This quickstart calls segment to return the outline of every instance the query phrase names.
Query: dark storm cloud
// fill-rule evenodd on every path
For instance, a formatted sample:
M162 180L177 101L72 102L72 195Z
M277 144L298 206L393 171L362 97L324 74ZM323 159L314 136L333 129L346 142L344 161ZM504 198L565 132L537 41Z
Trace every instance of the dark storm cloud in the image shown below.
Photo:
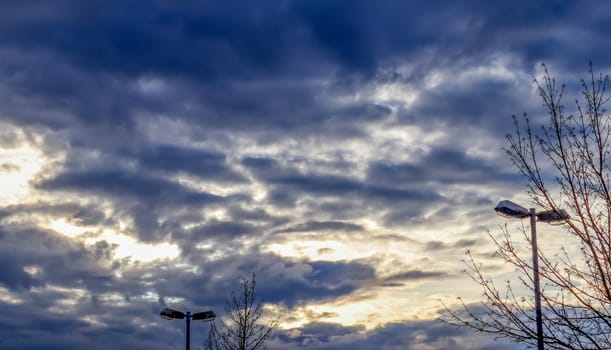
M492 78L488 77L484 79L472 78L462 81L449 81L436 88L421 95L410 113L421 119L421 123L432 123L447 122L463 126L475 125L484 126L488 129L497 131L498 135L506 135L511 124L511 114L523 112L515 108L532 109L539 107L539 103L534 103L534 95L519 94L520 89L515 82L504 81L500 77ZM499 123L502 119L505 123Z
M430 241L425 244L425 251L438 251L445 250L453 248L469 248L475 246L479 243L481 243L479 239L459 239L458 241L451 243L451 244L439 241Z
M94 214L92 201L111 201L113 209L105 223L109 223L113 219L126 218L134 224L128 228L144 240L156 240L165 237L173 231L182 232L181 225L198 222L203 219L201 208L221 205L236 208L249 201L249 195L245 193L218 195L193 187L186 186L182 181L169 176L180 176L186 174L197 179L189 183L218 184L220 188L231 188L235 183L242 184L246 181L242 175L231 167L225 154L203 148L197 148L151 142L141 138L139 132L131 133L124 130L96 139L102 130L85 128L83 133L74 134L71 147L66 150L66 160L61 169L52 175L46 174L33 182L37 189L56 194L68 194L70 198L80 197L87 200L90 204L75 203L77 210L64 214L78 224L86 224L94 218L80 217ZM56 213L60 203L46 204L47 211Z
M33 277L25 271L22 265L17 265L11 256L3 255L5 256L0 257L0 264L4 267L0 271L0 284L2 284L9 289L15 290L18 289L24 289L29 290L33 286L39 286L43 284L41 281Z
M304 196L310 196L317 199L307 202L311 208L325 207L325 200L331 200L331 204L339 197L356 203L355 210L342 210L325 213L326 215L349 219L358 218L363 210L368 207L363 204L374 205L385 208L387 224L402 222L407 222L421 217L428 207L440 200L442 196L433 189L415 186L403 189L377 185L334 175L309 175L296 174L283 177L271 178L268 183L273 190L270 197L270 202L276 205L294 207L298 201L303 202ZM334 207L332 204L326 208Z
M191 204L205 204L220 201L222 197L199 191L194 191L174 182L141 174L134 174L129 172L102 170L100 171L68 172L57 176L51 179L42 181L38 186L43 189L48 190L83 191L97 194L121 197L125 196L166 204L170 202L176 204L181 203L186 205Z
M489 8L483 6L485 18L482 24L478 45L482 42L494 42L497 49L512 52L519 52L523 60L533 65L542 61L553 62L563 68L573 70L583 65L589 59L602 62L608 62L611 52L600 45L608 29L599 24L605 22L611 12L611 7L607 4L599 4L595 1L553 1L545 4L523 1L516 7L501 3L495 3ZM585 15L592 12L593 7L596 15Z
M189 238L190 242L197 241L199 237L204 237L208 238L213 237L221 237L225 240L230 239L235 239L245 235L252 234L259 231L256 226L246 223L242 223L230 221L211 221L190 230L190 236Z
M105 242L99 242L91 250L80 244L76 244L54 232L8 224L0 226L0 256L2 256L3 267L0 273L0 283L11 289L25 289L52 284L68 288L85 288L93 292L107 291L114 282L111 271L98 263L102 261L108 261L113 248ZM25 270L30 266L36 270L33 275ZM52 302L52 297L44 302Z
M293 1L295 12L304 20L311 32L316 43L327 55L340 62L345 72L358 72L366 77L374 75L382 63L408 58L417 54L420 49L435 41L442 45L451 45L452 39L461 34L454 26L455 22L451 16L448 8L435 7L421 2L393 1L377 4L365 1L350 2L341 0L332 2L316 1ZM439 26L442 21L445 25Z
M166 321L162 327L153 328L147 325L153 319L158 318L159 306L140 302L133 302L129 306L119 307L107 304L98 304L83 300L76 300L79 310L75 313L70 307L66 307L62 310L47 310L39 305L30 303L18 305L0 303L3 312L0 316L0 323L3 327L0 339L2 347L24 349L38 349L42 347L46 349L106 349L110 343L120 347L136 349L155 349L159 350L184 345L184 337L177 336L184 327L184 323L180 322L175 323ZM203 330L198 325L192 325L193 340L202 340ZM82 318L94 316L98 323L92 323Z
M127 214L133 223L131 230L141 239L147 241L155 241L167 236L171 232L182 232L181 226L190 222L202 221L201 208L234 202L241 203L248 200L248 195L220 196L188 188L178 183L165 178L148 174L114 169L114 167L96 169L67 171L49 179L41 180L37 183L38 188L53 193L87 194L88 198L109 199L114 203L114 210L116 214Z
M193 2L184 4L183 8L175 8L152 2L139 3L134 1L112 4L94 1L85 5L71 0L51 6L42 3L28 4L5 9L2 23L5 32L14 32L14 36L4 36L3 45L28 48L36 44L47 50L60 53L68 59L86 69L106 70L131 75L137 75L155 72L179 73L211 78L220 72L230 72L234 69L245 69L240 65L239 54L246 54L244 63L256 57L264 48L247 50L252 41L244 40L236 34L245 32L256 24L256 18L250 19L254 7L243 1L242 11L231 11L228 7L212 3L205 5ZM243 47L242 53L233 50ZM225 57L224 62L218 57ZM271 50L276 46L268 46ZM263 36L259 35L261 43Z
M225 182L239 182L244 181L243 177L229 168L226 161L226 157L223 153L212 152L168 145L161 145L161 146L149 148L138 152L125 152L142 164L145 168L156 169L170 172L181 171L209 180Z
M110 4L99 2L85 4L68 1L50 6L42 3L26 4L4 9L1 23L3 34L0 43L9 54L4 66L5 83L41 107L51 107L49 111L36 119L48 125L69 126L70 118L52 116L51 111L70 110L75 118L97 123L107 120L132 127L133 113L138 110L149 110L158 113L166 111L170 114L185 112L181 107L189 101L205 100L209 108L194 102L194 119L204 118L222 125L227 119L236 121L247 111L260 110L260 114L272 119L284 114L294 106L312 104L302 88L293 89L293 98L288 98L290 90L287 86L264 88L258 85L231 84L221 80L232 77L241 81L285 71L278 66L301 61L290 59L293 49L289 44L298 43L301 30L298 23L294 29L292 16L272 1L256 5L246 2L235 3L235 9L223 3L183 3L180 8L152 2L133 2ZM175 100L168 100L168 92L158 96L149 96L135 90L131 79L151 76L166 79L185 96L170 94ZM267 109L259 101L281 91L285 96L278 106ZM8 100L17 114L26 106ZM185 80L196 80L195 84L186 85L192 92L182 88ZM28 119L37 118L31 114ZM44 67L54 66L53 70Z
M462 149L446 147L437 147L413 163L404 163L396 164L381 162L370 164L368 171L368 179L374 183L393 184L399 186L412 183L445 183L456 184L477 182L481 183L492 182L517 182L521 180L520 176L514 173L505 173L503 169L499 169L489 160L466 154Z
M231 256L217 260L207 259L207 250L200 250L199 254L193 253L186 258L195 266L202 267L199 273L187 273L176 268L165 267L158 269L149 269L141 273L152 273L156 278L149 281L153 290L157 291L161 297L180 296L199 304L212 304L221 307L232 291L237 291L241 279L251 279L252 273L256 272L257 294L266 302L293 307L317 300L328 300L347 295L367 285L376 278L374 269L369 265L359 262L316 262L287 260L273 254L251 252L238 257Z
M377 200L383 202L407 201L418 200L425 203L439 199L440 195L433 190L420 188L406 189L398 189L356 180L350 177L324 174L304 174L290 167L284 167L272 159L247 157L241 162L253 170L254 174L273 188L276 194L286 194L286 199L298 197L297 191L307 194L323 197L330 196L351 196L356 198Z
M447 272L437 271L410 270L396 274L394 274L384 279L389 282L407 281L438 278L442 277L447 276Z
M259 207L252 209L241 208L239 204L230 205L227 206L228 215L233 218L239 218L242 222L265 223L271 223L271 225L276 226L283 224L290 220L288 217L278 216L273 214L269 212L267 208Z
M12 205L4 207L0 207L0 220L6 217L17 217L23 214L33 217L38 216L59 217L66 218L71 222L83 225L90 226L111 224L114 221L109 217L99 208L94 205L68 201L57 201L53 203L40 202L33 204L22 204Z
M280 349L298 349L303 348L333 350L349 349L366 350L374 349L387 350L401 349L412 350L427 348L441 349L504 350L512 350L523 349L523 347L499 341L495 342L490 337L474 335L465 330L441 324L434 321L414 321L397 324L389 324L368 332L363 337L363 329L359 327L344 327L340 325L329 323L310 323L300 328L298 332L278 332L274 337L274 345Z
M291 233L302 232L335 231L362 232L364 229L362 226L350 223L344 222L332 221L316 222L312 221L306 223L300 224L284 229L274 232L277 233Z
M374 269L370 266L356 262L311 262L306 264L307 272L301 279L293 278L284 278L272 274L261 276L260 292L261 297L270 302L284 305L290 308L306 304L310 301L324 301L347 295L363 286L375 276Z
M242 160L242 164L253 169L258 172L266 172L277 171L278 166L277 161L271 158L263 157L246 157Z
M403 200L407 201L412 200L432 200L440 197L434 192L427 190L398 190L380 186L370 186L346 177L330 175L308 174L296 174L288 176L272 177L270 184L314 194L321 196L354 195L389 201Z
M119 3L90 2L86 5L72 1L65 1L52 6L41 3L19 5L3 9L2 31L14 35L6 35L1 42L4 46L26 49L37 47L57 53L88 70L96 69L131 75L155 73L176 74L208 80L220 77L240 77L256 75L260 72L271 73L290 62L292 52L309 52L318 45L348 68L370 71L375 68L380 57L394 50L418 47L414 43L424 44L423 36L430 39L427 29L439 28L432 23L423 29L424 20L414 23L404 17L419 11L434 16L433 8L417 7L410 12L411 4L399 1L393 1L380 6L364 1L353 2L335 1L324 3L304 1L293 1L286 3L271 1L256 5L247 1L217 2L187 2L178 7L152 2L143 3L131 1Z
M310 323L301 328L299 334L296 335L289 332L279 332L274 335L274 341L288 347L307 348L315 347L319 345L329 346L334 337L336 339L343 336L349 336L357 334L363 330L362 327L355 326L353 327L343 327L340 325L329 323L324 323Z
M241 163L248 168L255 177L267 184L270 191L267 198L270 204L281 207L294 207L298 202L311 208L313 212L329 214L331 218L348 220L360 217L367 211L363 203L376 203L380 213L384 214L385 223L392 226L421 221L423 213L444 199L445 209L436 209L439 218L443 216L442 210L447 210L446 217L450 217L461 207L474 204L489 205L490 200L468 192L457 198L447 198L437 192L440 185L470 184L474 181L481 183L513 183L520 184L522 180L519 175L506 173L489 160L467 155L456 148L438 147L425 154L421 158L409 163L395 163L375 161L368 166L365 179L319 173L306 174L289 165L285 165L274 159L259 157L245 157ZM343 198L340 204L334 198ZM303 199L309 197L314 199L310 201Z
M316 123L339 114L358 115L361 107L351 106L342 111L320 101L320 85L308 83L308 77L332 77L336 70L352 72L373 78L380 67L412 61L422 64L417 58L422 49L433 50L441 63L428 63L447 65L454 57L471 53L479 58L474 61L481 63L488 53L498 50L523 50L534 56L530 62L542 59L530 51L537 47L558 45L543 34L533 36L528 34L543 32L550 22L567 26L582 24L570 15L581 8L570 2L549 6L534 5L527 1L514 3L509 10L500 4L474 1L459 4L390 1L380 4L363 1L293 1L286 3L271 1L256 5L243 1L226 3L210 2L187 2L179 8L155 2L86 3L63 1L48 5L41 2L13 5L1 11L2 46L7 52L2 70L3 80L21 99L6 100L7 106L21 119L33 119L49 125L69 126L73 117L93 124L106 120L132 128L135 111L183 115L198 124L203 123L216 127L262 127L267 124L286 129L303 128L305 123L315 127ZM134 79L160 76L170 86L162 94L151 95L138 90L134 85ZM467 89L474 94L454 96L454 101L463 102L483 93L500 101L505 94L490 92L504 87L491 80ZM463 109L481 107L476 113L481 119L487 110L482 103L457 104L443 94L444 105L459 108L458 114L470 120L472 111ZM31 104L48 109L44 114L27 104L17 104L25 99ZM516 47L526 36L533 42L526 47ZM377 112L366 106L368 116L384 113L384 106ZM430 104L423 102L422 113L432 112ZM329 90L330 97L339 92L339 83ZM597 26L592 36L603 33L605 28ZM435 101L442 97L433 94L430 98ZM60 114L71 110L72 117ZM185 110L187 104L192 105L191 111ZM469 67L469 60L460 64Z
M67 309L65 314L59 315L49 311L35 323L28 320L27 332L19 325L23 318L3 322L5 330L14 329L6 339L7 344L21 344L36 347L34 340L23 341L18 339L19 335L28 336L39 331L41 339L47 339L54 344L69 344L56 334L64 327L70 328L71 335L70 346L78 347L78 343L88 340L114 338L145 336L146 329L131 328L133 315L145 318L155 317L160 307L152 304L145 305L135 299L139 295L151 290L158 292L161 297L183 297L197 305L206 305L220 311L231 290L238 289L240 278L249 278L252 271L257 271L258 293L262 300L273 303L280 303L290 307L312 300L324 300L348 294L375 278L374 270L370 266L358 263L304 262L289 262L277 256L249 254L239 259L231 256L218 261L207 261L204 254L193 255L193 263L202 268L201 272L192 273L160 263L149 267L134 265L125 272L127 279L116 278L113 273L118 266L110 268L103 266L110 261L109 256L99 255L52 232L8 226L3 226L0 232L0 251L3 262L10 263L11 268L0 274L0 283L24 298L28 305L20 314L24 315L52 308L56 302L67 299L73 300L78 307ZM97 296L106 293L117 293L123 297L126 304L122 306L103 301ZM21 289L49 285L62 289L55 290L42 290L35 294L21 293ZM75 320L82 315L93 315L101 325L93 325ZM24 269L29 266L37 266L36 278L30 276ZM81 289L86 293L75 300L70 290ZM26 235L29 242L28 249L18 247ZM107 251L111 248L101 242L100 249ZM12 306L1 303L3 310L9 310ZM130 325L116 328L111 325Z

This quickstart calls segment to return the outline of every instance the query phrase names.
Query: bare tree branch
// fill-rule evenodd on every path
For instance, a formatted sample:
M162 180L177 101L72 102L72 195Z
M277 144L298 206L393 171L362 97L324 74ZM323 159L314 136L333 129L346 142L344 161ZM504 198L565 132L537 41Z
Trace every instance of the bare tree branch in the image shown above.
M206 345L206 350L250 350L265 349L267 340L277 325L277 321L269 321L265 322L263 319L263 303L257 300L256 291L256 277L253 272L251 280L243 279L241 285L241 289L239 293L232 291L230 300L226 302L224 310L224 316L218 319L218 323L213 323L208 337L208 341Z
M538 251L542 285L541 296L543 309L544 341L547 349L611 349L611 196L609 187L611 123L604 106L611 99L606 90L609 76L595 75L590 63L587 80L581 80L582 95L576 102L576 113L567 115L562 104L564 86L559 88L546 66L542 64L543 76L541 80L535 79L536 88L549 119L539 130L533 129L527 114L521 119L514 116L515 133L507 136L508 146L505 152L521 174L527 179L528 191L532 201L543 210L558 210L561 206L570 211L571 219L564 223L564 231L578 242L578 251L563 249L552 254ZM501 293L489 277L484 275L482 266L469 253L465 263L467 275L482 288L484 297L481 305L468 305L461 300L461 308L453 308L444 303L446 312L441 321L454 325L470 327L478 331L493 334L533 346L536 342L534 301L532 297L518 297L512 284L509 280ZM507 227L501 227L501 238L490 235L500 258L515 267L522 289L534 292L531 262L520 255ZM526 227L522 226L522 238L530 243ZM559 199L552 195L560 193Z

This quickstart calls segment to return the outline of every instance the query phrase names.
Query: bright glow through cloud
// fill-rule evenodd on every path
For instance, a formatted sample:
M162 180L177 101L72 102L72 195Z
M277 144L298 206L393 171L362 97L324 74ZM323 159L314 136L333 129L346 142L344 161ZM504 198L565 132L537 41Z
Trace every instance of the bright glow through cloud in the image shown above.
M29 183L41 169L45 163L41 152L29 146L22 146L15 148L0 148L0 182L2 185L2 191L0 191L0 205L9 205L16 204L23 201L31 200L32 192L30 188Z
M57 232L70 238L80 240L88 244L93 244L99 241L105 241L112 245L116 245L113 251L115 258L119 259L126 258L130 258L135 261L148 262L161 259L172 259L177 258L180 252L178 246L170 243L143 243L132 237L107 228L101 230L94 227L85 227L72 224L63 219L52 221L50 227Z

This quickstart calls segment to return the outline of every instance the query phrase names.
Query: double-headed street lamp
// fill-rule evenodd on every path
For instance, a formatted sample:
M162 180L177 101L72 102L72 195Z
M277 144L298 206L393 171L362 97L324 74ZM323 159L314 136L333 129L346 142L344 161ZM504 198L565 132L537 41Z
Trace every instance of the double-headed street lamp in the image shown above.
M190 310L185 313L172 309L168 308L164 308L160 314L161 317L168 320L175 319L186 319L186 350L190 350L190 320L212 321L216 318L216 314L212 311L205 311L191 314Z
M542 321L541 300L540 290L539 271L538 254L536 230L536 222L540 221L552 224L560 224L571 218L566 211L561 209L557 210L536 212L534 208L527 209L519 205L508 200L502 200L494 209L500 215L506 217L523 219L529 217L530 220L533 269L533 275L535 299L537 339L538 350L544 350Z

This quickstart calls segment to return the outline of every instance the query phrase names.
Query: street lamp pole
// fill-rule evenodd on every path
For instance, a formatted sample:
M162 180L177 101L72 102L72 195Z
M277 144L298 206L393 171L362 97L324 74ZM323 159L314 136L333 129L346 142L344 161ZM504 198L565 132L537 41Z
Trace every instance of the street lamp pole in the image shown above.
M190 311L187 311L186 314L186 350L190 350L190 323L191 315Z
M208 311L193 313L193 315L190 311L186 311L186 313L176 310L168 308L164 308L159 315L163 318L168 320L175 319L186 319L186 350L190 350L190 325L191 319L196 320L200 320L205 322L214 320L216 316L213 311Z
M544 350L543 335L542 319L541 300L538 255L537 237L536 228L536 213L534 208L530 208L529 210L531 233L532 256L533 264L533 278L534 282L535 304L536 319L537 341L537 346L538 350Z
M530 218L532 252L533 270L533 276L536 320L537 350L544 350L544 343L542 317L540 285L538 251L536 225L537 221L546 222L550 224L564 223L570 217L567 212L561 209L548 211L536 212L534 208L527 209L517 204L507 200L503 200L495 207L495 211L500 215L505 217L518 218L522 219L528 217Z

